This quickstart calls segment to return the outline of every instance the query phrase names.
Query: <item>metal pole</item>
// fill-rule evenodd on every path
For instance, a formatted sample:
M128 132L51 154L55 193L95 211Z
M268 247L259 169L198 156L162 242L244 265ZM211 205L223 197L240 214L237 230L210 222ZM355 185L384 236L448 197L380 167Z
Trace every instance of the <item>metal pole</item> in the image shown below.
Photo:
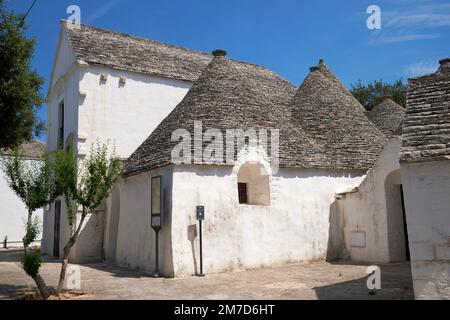
M160 278L161 276L159 269L159 233L160 229L158 228L156 228L154 229L156 233L155 236L155 270L153 274L152 275L153 278Z
M199 223L199 232L200 250L200 273L197 275L200 277L204 277L205 275L203 272L203 249L202 232L202 220L200 220Z

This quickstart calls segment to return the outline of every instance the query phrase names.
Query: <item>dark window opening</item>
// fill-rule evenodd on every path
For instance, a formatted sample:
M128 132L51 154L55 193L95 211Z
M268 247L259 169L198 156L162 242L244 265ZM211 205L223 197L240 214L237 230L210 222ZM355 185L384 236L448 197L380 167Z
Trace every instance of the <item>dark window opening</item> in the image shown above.
M62 102L59 106L58 125L58 139L57 141L58 145L58 149L64 149L64 122L65 114L64 116L65 111L64 108L65 110L64 102Z
M248 196L247 183L238 183L239 202L241 204L248 204Z

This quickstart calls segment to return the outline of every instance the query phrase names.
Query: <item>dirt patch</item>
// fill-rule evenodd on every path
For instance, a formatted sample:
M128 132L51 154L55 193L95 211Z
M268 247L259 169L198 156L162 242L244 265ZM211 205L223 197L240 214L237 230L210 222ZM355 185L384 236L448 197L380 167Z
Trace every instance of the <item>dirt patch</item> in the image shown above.
M68 291L60 294L51 295L51 296L47 299L51 301L64 300L69 300L86 297L88 295L84 292L78 291ZM43 300L43 299L40 293L36 290L36 291L25 292L17 297L16 300L23 301L39 300Z

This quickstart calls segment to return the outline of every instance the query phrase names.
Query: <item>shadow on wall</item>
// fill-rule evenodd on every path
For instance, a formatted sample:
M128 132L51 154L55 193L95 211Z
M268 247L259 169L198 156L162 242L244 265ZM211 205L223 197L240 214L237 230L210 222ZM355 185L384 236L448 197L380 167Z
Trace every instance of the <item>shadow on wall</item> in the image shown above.
M414 296L410 264L405 263L400 264L380 265L381 273L381 290L370 291L367 287L367 281L368 277L365 277L343 282L325 286L313 288L319 300L399 300L413 300Z
M196 239L198 234L197 231L197 225L192 225L188 226L188 239L191 243L191 246L194 264L194 268L196 273L199 272L198 268L198 264L196 256L195 245L195 239Z
M336 261L340 259L349 259L349 254L346 249L345 244L344 233L343 218L339 210L338 200L335 200L330 206L330 210L329 223L330 221L328 243L326 257L326 262L331 262Z
M75 246L75 256L71 262L78 263L98 262L103 260L103 253L104 219L105 211L103 210L88 215L87 221L81 231Z

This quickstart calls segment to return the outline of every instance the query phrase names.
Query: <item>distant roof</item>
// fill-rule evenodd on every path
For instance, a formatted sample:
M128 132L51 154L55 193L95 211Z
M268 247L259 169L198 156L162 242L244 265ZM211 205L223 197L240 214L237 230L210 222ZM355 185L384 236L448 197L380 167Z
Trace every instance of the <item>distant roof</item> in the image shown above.
M318 66L312 68L310 73L300 87L293 101L293 122L311 135L316 141L325 146L325 152L329 162L326 167L345 169L369 169L380 155L387 140L386 136L367 118L363 107L334 75L321 59Z
M24 157L31 158L35 159L42 158L44 154L46 151L46 145L40 141L34 140L30 142L28 142L23 144L19 149L21 153ZM0 155L11 155L14 153L10 150L2 151L0 149Z
M89 63L118 69L160 76L193 82L199 77L202 71L212 59L212 55L175 46L130 35L115 32L98 28L92 26L84 25L77 27L71 23L63 20L61 24L65 27L70 42L75 51L77 58Z
M402 134L402 128L403 120L405 116L405 108L401 106L388 97L385 97L379 104L374 107L371 111L367 112L367 115L372 122L385 134L389 136L398 136Z
M411 79L409 81L406 114L403 127L403 144L401 152L401 160L407 162L418 162L438 160L450 160L450 59L440 60L440 68L433 74Z
M203 121L204 130L212 128L221 130L225 138L225 129L232 129L272 128L280 130L280 167L321 167L327 162L323 157L324 153L320 146L299 127L292 124L289 104L296 91L295 86L268 70L258 66L234 61L221 56L216 56L204 71L183 100L127 161L124 170L125 175L130 176L171 164L171 152L178 142L171 142L171 133L178 129L185 129L192 134L194 129L194 121Z

